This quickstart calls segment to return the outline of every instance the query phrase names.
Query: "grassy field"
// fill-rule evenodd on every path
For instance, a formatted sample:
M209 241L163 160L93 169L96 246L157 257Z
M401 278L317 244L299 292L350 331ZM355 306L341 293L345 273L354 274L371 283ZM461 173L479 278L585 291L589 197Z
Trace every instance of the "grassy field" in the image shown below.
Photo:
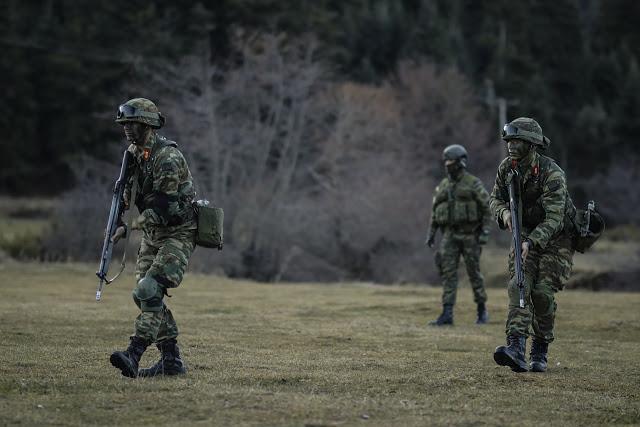
M185 377L160 379L126 379L107 362L110 352L125 347L136 311L130 297L131 276L107 288L102 303L93 301L96 283L93 266L9 263L0 265L0 322L1 328L0 425L255 425L330 426L353 425L563 425L640 424L640 293L564 292L558 296L557 342L550 347L550 370L544 374L516 374L493 363L492 350L503 341L505 291L489 289L491 324L480 328L473 324L474 311L469 288L461 288L455 326L439 330L424 325L439 312L440 289L414 286L389 287L363 284L317 285L266 285L190 274L169 302L183 331L180 340L189 371ZM152 347L143 358L143 365L152 364L158 352Z
M4 258L4 253L12 258L35 259L41 255L41 239L50 228L51 224L49 217L55 206L55 200L51 199L27 198L12 198L0 195L0 260Z

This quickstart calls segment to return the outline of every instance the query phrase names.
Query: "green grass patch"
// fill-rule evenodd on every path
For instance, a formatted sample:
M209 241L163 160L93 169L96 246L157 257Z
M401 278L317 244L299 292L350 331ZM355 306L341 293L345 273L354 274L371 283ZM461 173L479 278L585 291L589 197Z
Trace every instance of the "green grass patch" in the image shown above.
M42 239L44 235L50 227L50 221L46 219L16 218L0 217L0 250L4 251L10 256L17 259L36 259L41 256L42 248Z
M43 238L50 228L51 224L50 217L57 203L56 199L32 198L16 198L0 196L0 254L4 252L12 258L21 259L37 259L43 257L42 242Z
M606 229L604 234L607 240L614 241L633 241L640 242L640 227L636 225L630 224L628 225L621 225L610 229Z
M16 264L0 266L0 321L3 333L0 370L0 413L5 424L44 425L276 425L281 426L388 425L539 425L542 419L564 426L640 423L640 373L637 356L640 351L640 294L570 291L558 293L557 341L550 346L550 370L544 374L516 374L492 362L493 349L504 342L505 290L489 289L490 324L480 328L473 324L475 308L469 291L460 291L455 326L441 329L424 326L440 312L440 289L417 286L381 286L365 284L312 285L308 284L268 285L190 274L168 302L183 332L179 339L190 373L179 378L126 380L107 362L111 351L125 348L137 310L131 299L132 275L106 288L103 301L95 303L95 266ZM159 354L151 347L142 359L144 367L153 363Z

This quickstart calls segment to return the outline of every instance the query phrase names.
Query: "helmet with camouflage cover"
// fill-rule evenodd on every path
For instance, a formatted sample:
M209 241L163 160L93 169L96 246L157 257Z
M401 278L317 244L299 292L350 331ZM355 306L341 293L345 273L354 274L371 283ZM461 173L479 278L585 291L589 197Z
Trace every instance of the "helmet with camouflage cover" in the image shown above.
M443 161L452 160L459 161L462 166L466 168L466 163L468 156L466 149L462 145L456 144L445 147L442 154Z
M136 122L144 124L156 129L160 128L165 124L165 119L159 111L156 105L151 101L145 98L134 98L119 106L115 122L123 124L126 122Z
M507 141L513 139L520 139L535 145L545 150L550 145L551 141L545 136L544 136L541 128L537 121L531 118L525 117L519 117L504 126L502 133L502 140Z

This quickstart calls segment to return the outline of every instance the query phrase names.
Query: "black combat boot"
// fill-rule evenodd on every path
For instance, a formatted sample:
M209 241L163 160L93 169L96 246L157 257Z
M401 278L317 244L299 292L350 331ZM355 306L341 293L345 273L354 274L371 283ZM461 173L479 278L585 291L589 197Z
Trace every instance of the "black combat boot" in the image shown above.
M111 354L110 361L113 366L121 370L122 375L127 377L134 378L138 376L138 365L141 357L148 345L145 340L136 336L130 337L130 343L128 347L125 351L118 351Z
M508 366L515 372L524 372L528 371L525 357L526 337L517 335L509 335L507 339L508 346L501 346L497 347L494 353L494 359L498 365L504 366Z
M429 322L429 325L434 326L453 325L453 305L446 304L448 305L443 305L443 312L436 320Z
M484 303L479 303L477 306L477 319L475 323L479 325L486 324L488 321L489 317L488 312Z
M545 372L547 368L547 361L548 343L541 342L534 339L532 342L530 353L530 372Z
M157 343L157 347L161 353L161 357L159 361L149 368L139 370L137 374L141 377L151 377L159 375L171 375L186 374L186 367L180 356L179 349L176 339L173 338Z

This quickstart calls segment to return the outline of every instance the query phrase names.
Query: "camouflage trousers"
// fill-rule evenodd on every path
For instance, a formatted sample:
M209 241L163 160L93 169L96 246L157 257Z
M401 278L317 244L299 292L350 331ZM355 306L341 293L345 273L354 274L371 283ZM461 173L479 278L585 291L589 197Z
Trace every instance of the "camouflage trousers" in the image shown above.
M482 248L478 242L475 234L455 234L446 230L443 236L439 250L436 254L436 265L440 274L443 286L443 294L442 301L443 305L454 305L456 300L456 296L458 284L458 267L461 255L464 259L467 273L470 281L474 296L475 303L485 303L487 299L483 277L480 271L480 259Z
M514 258L514 253L512 248L509 259L509 268L511 279L508 286L509 304L508 315L506 325L506 335L513 335L528 336L532 334L537 341L548 343L554 341L554 325L557 306L555 299L555 293L562 290L571 273L573 252L568 235L564 236L548 244L544 250L534 249L530 250L524 265L525 308L519 308L519 290L515 281Z
M140 287L140 280L146 277L154 279L158 283L160 298L166 294L166 290L180 285L190 257L195 247L195 229L184 229L167 234L159 230L145 231L138 254L135 276ZM134 335L144 339L149 343L158 342L177 337L179 333L178 328L172 313L163 301L161 309L154 311L142 310L135 321L134 330ZM139 305L134 292L134 301Z

